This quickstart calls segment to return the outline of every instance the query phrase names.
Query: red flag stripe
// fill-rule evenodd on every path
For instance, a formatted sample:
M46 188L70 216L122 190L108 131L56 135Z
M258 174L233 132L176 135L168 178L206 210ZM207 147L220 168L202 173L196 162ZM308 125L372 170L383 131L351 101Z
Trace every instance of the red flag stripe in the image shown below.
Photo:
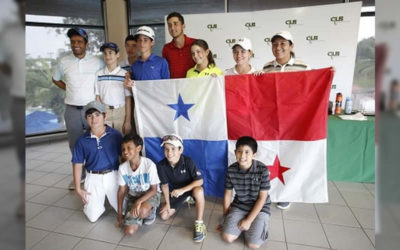
M247 135L252 136L257 140L299 140L303 141L312 140L317 140L326 138L327 132L327 118L329 94L333 77L333 72L332 68L325 68L316 70L292 72L267 73L259 76L247 75L225 76L225 82L228 134L229 140L235 140L242 136Z

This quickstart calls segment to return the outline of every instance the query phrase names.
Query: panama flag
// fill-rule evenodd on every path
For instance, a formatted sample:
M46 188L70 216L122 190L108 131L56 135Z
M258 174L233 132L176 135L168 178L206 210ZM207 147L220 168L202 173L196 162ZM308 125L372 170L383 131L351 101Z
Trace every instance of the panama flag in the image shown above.
M225 100L224 77L213 78L206 77L204 78L178 79L151 81L135 81L136 85L133 89L136 116L139 134L144 138L146 156L156 163L164 158L163 150L160 146L162 136L173 133L178 134L183 139L184 149L183 154L193 159L203 176L205 194L212 196L223 196L224 189L225 171L228 165L227 160L227 130Z
M145 139L145 155L157 163L164 157L160 146L162 137L167 134L176 133L184 139L184 153L195 161L204 178L204 187L206 195L223 197L226 167L236 161L234 155L235 141L242 136L251 136L257 140L258 144L257 158L267 165L270 172L271 186L270 194L272 201L309 202L327 202L326 146L328 101L333 72L331 68L297 72L270 73L259 76L245 75L152 81L137 81L134 89L135 109L139 134Z
M328 102L333 73L331 68L317 70L264 74L260 76L245 75L225 77L228 133L229 143L229 163L236 161L233 152L237 138L244 136L251 136L257 140L258 144L257 159L266 164L270 172L271 188L270 193L272 201L309 202L327 202L326 140L327 134L327 122Z

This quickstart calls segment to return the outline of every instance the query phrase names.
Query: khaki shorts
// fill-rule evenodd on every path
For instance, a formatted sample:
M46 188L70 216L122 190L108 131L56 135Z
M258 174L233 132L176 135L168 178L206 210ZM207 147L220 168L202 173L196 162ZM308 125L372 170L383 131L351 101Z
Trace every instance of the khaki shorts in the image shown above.
M131 208L132 209L134 202L141 196L135 197L128 195L127 208L124 219L124 225L137 225L141 226L143 222L143 219L137 217L133 217L130 212ZM149 199L146 202L150 204L153 208L157 208L159 206L160 202L160 193L157 193Z

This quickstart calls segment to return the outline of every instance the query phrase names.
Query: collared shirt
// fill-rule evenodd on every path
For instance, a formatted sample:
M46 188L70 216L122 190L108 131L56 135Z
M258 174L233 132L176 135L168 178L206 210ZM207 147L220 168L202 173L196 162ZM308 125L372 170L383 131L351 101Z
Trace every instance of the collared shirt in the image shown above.
M247 171L240 168L238 162L234 163L228 167L226 174L225 184L225 188L229 190L235 189L236 194L232 204L233 206L245 211L250 212L254 206L258 198L260 191L268 191L270 188L269 170L267 168L262 162L253 159L252 166ZM261 211L270 214L270 206L271 202L269 194Z
M307 64L302 61L295 59L292 56L289 61L285 64L284 65L280 65L276 60L271 61L264 65L263 70L265 72L279 72L298 71L309 70L310 68Z
M161 192L159 185L160 181L157 172L157 168L153 161L148 158L141 156L140 161L138 168L134 172L132 169L129 161L126 161L119 166L118 175L118 185L123 186L127 185L129 189L129 194L135 197L140 196L146 192L150 189L151 185L157 185L157 191Z
M73 54L63 57L60 61L55 69L53 76L53 79L57 81L63 80L66 85L65 103L70 105L83 106L95 99L94 83L95 81L95 73L100 69L104 67L104 62L100 58L90 55L86 53L85 57L81 59L77 58Z
M131 76L133 80L150 80L169 79L170 75L167 61L164 58L157 56L153 53L149 57L146 61L142 61L141 57L133 64L131 68L132 74L132 76Z
M78 163L82 164L85 163L85 168L89 171L101 171L110 169L113 170L117 170L119 165L119 157L121 154L121 149L122 135L116 130L106 125L106 129L105 133L99 138L92 134L88 131L79 137L75 145L73 152L72 163Z
M130 65L127 57L126 59L121 62L120 62L119 66L123 69L130 72L131 70L131 63Z
M171 166L166 157L157 164L157 169L161 184L169 184L174 189L178 189L188 185L193 181L203 179L201 172L200 172L192 159L186 156L182 155L179 160L175 167Z
M210 76L214 73L219 76L222 76L223 74L222 70L217 67L213 65L209 65L209 66L202 70L203 71L198 71L196 68L196 66L192 68L187 71L186 78L201 77Z
M125 97L132 95L130 91L123 86L125 78L126 71L117 66L114 70L110 72L107 67L105 67L97 72L96 73L95 94L100 96L102 103L108 106L112 106L119 107L125 105Z
M187 71L191 68L195 66L195 62L193 60L191 56L191 46L196 39L188 37L189 36L184 35L185 39L184 45L182 48L178 48L175 44L173 40L169 43L165 44L162 51L162 56L168 61L171 78L185 78Z
M225 75L238 75L240 74L236 71L236 67L235 66L229 69L225 70ZM250 65L251 67L250 71L245 74L251 74L257 71L256 70L253 66Z

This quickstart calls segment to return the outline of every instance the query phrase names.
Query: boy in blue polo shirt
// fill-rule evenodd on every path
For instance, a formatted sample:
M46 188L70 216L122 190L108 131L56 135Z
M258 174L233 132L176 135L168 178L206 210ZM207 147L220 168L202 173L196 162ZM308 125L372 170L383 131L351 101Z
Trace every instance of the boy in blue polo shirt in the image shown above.
M105 124L106 115L104 105L97 101L92 101L85 106L85 117L90 128L87 132L80 136L76 143L74 148L72 161L73 165L73 174L76 194L79 196L84 204L83 212L91 222L96 222L105 210L104 202L106 197L113 208L118 212L117 199L117 193L118 189L117 178L117 172L119 164L119 157L121 153L121 144L122 136L118 131L110 127ZM82 172L83 163L87 171L84 188L81 188L80 183Z
M192 159L182 154L183 152L183 140L177 135L171 134L163 137L161 146L163 146L165 158L157 164L157 169L161 184L162 193L165 199L165 204L161 206L160 213L161 219L167 220L175 213L177 208L190 197L193 196L196 201L196 218L194 228L193 240L196 242L201 242L206 236L207 232L205 224L203 222L203 217L205 202L203 187L203 177Z
M257 149L257 144L256 140L248 136L243 136L237 140L236 145L235 154L237 161L228 167L226 175L223 205L223 211L224 221L222 227L222 239L229 243L235 241L243 231L247 247L252 248L258 248L267 240L269 223L271 201L268 192L270 185L269 172L266 166L262 162L255 160ZM232 200L233 188L237 192L233 201Z
M163 58L152 53L152 48L155 43L155 35L153 29L147 26L140 26L137 30L134 36L135 41L136 40L138 48L141 54L138 60L132 65L131 69L131 73L127 73L125 81L125 86L129 87L133 87L134 83L131 79L136 80L150 80L169 79L170 77L169 67L167 61Z

